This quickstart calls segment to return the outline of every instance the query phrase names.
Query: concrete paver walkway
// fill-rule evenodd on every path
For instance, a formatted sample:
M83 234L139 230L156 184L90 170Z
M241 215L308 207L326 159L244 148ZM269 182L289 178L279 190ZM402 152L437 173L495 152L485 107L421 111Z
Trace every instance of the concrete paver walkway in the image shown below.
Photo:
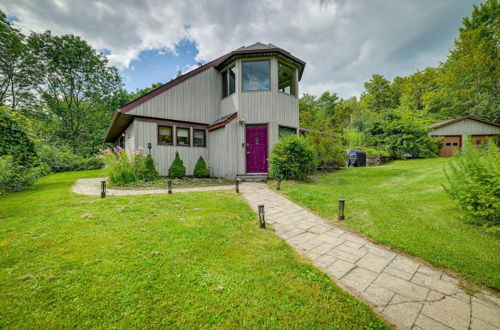
M278 235L311 260L341 286L352 294L361 298L400 329L500 329L500 299L486 293L481 293L471 296L458 287L457 280L439 271L426 266L413 259L398 254L374 244L362 237L344 230L304 209L269 188L264 183L248 183L241 184L240 192L256 213L260 203L265 205L266 222L270 223Z
M78 179L72 188L72 191L78 194L87 195L100 196L100 191L101 181L106 180L106 178L88 178L86 179ZM169 190L165 189L112 189L106 188L107 195L112 196L140 195L151 194L167 194ZM181 192L208 191L221 190L225 190L234 189L234 186L230 185L224 186L210 186L204 187L182 188L178 188L172 187L172 193Z

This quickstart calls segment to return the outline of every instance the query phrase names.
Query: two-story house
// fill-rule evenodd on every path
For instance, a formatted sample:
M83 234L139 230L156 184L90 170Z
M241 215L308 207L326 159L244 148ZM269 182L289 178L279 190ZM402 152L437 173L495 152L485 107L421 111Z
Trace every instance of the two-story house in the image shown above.
M129 150L142 146L147 151L149 145L160 175L166 175L177 151L186 166L188 176L192 173L197 159L203 155L212 176L219 177L234 177L240 175L268 174L268 156L273 145L281 135L297 134L299 126L298 93L298 85L304 70L305 62L295 57L288 52L271 44L257 43L251 46L240 48L195 69L167 83L145 95L123 106L115 113L107 133L106 142L112 142Z

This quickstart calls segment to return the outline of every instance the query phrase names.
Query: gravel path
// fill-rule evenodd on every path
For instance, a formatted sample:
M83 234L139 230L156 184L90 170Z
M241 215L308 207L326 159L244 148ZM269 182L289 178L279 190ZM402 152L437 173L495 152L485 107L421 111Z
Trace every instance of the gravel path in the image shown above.
M74 193L85 195L100 196L100 191L101 181L106 180L106 178L91 178L87 179L78 179L71 189ZM166 194L168 193L167 189L111 189L107 188L107 195L112 196L140 195L151 194ZM225 190L234 189L234 186L225 185L227 186L213 186L189 188L177 188L173 187L172 191L173 193L182 192L208 191L221 190Z

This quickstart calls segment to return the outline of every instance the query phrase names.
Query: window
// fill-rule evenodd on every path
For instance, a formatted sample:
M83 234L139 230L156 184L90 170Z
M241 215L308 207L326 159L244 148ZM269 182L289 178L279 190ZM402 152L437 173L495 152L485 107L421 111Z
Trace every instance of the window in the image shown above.
M278 62L278 90L281 92L292 95L296 96L295 83L295 69L287 65Z
M158 126L158 144L165 145L171 145L173 144L172 133L172 127L170 126Z
M270 89L270 60L259 60L257 61L246 61L242 62L242 69L243 91L268 90Z
M193 134L194 146L197 147L206 147L206 134L205 130L195 129L194 128Z
M278 136L280 137L289 136L287 135L292 135L296 134L296 130L297 129L288 127L280 126L279 127Z
M222 73L222 97L225 97L230 95L234 93L236 88L236 68L234 65Z
M182 128L178 127L177 130L177 145L180 146L190 146L190 129L188 128Z

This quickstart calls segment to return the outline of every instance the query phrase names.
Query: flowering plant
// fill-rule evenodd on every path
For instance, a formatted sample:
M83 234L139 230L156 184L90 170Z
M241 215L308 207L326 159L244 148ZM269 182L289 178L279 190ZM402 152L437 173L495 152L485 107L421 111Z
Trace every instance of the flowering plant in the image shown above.
M140 171L143 166L146 157L143 153L144 148L140 147L127 152L122 147L118 146L111 149L100 150L99 158L102 159L109 171L109 178L111 183L117 185L124 185L136 182L140 179Z

